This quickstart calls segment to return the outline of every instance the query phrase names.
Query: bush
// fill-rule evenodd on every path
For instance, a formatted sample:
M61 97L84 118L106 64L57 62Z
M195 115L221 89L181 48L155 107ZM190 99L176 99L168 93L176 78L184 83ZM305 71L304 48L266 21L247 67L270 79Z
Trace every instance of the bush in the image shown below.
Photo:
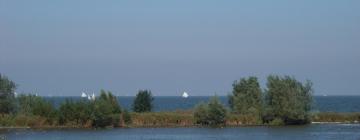
M93 121L93 126L96 127L102 127L111 126L115 127L120 126L121 122L121 109L117 100L115 96L113 96L111 92L107 92L107 93L103 90L101 90L100 98L96 100L95 100L94 104Z
M194 114L194 116L196 124L208 125L209 124L208 121L208 104L206 103L202 103L204 102L200 103L195 107Z
M294 78L289 76L285 76L283 77L270 75L268 78L267 88L267 114L265 118L270 121L276 118L281 119L286 124L305 124L310 122L310 113L312 101L312 95L313 91L312 86L312 82L308 81L304 84L298 81Z
M62 103L59 108L59 123L63 125L68 124L70 124L75 125L77 121L77 117L75 117L79 110L76 110L75 106L76 103L71 100L67 99Z
M195 120L197 124L208 125L221 125L225 124L227 111L226 111L225 107L221 104L217 97L213 97L208 103L201 103L195 108L194 115Z
M123 118L125 124L127 125L131 124L132 120L131 115L128 111L129 110L124 109L122 118Z
M15 126L15 124L14 115L6 114L0 114L0 126Z
M59 108L59 123L63 125L80 126L87 126L90 120L91 121L92 119L92 113L93 107L92 103L89 102L91 101L83 100L77 101L77 102L67 99L64 103L63 102Z
M151 112L152 110L153 105L152 104L153 99L152 94L150 90L140 90L136 96L136 97L133 103L132 107L134 112Z
M37 116L45 118L47 121L47 123L52 124L57 121L57 112L56 110L51 103L45 100L41 97L40 97L33 95L21 95L16 99L18 100L19 110L17 114L20 115L33 116Z
M285 124L283 120L284 119L278 118L273 119L272 121L270 121L269 125L277 126L284 125Z

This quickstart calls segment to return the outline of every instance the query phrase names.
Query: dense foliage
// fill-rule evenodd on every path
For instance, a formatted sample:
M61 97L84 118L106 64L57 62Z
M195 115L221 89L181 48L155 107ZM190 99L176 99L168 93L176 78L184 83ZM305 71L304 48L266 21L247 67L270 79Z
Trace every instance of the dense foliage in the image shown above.
M21 95L17 98L18 102L18 110L17 114L20 114L30 116L38 116L46 118L47 120L50 124L55 123L55 122L57 118L57 112L56 110L50 102L43 99L43 98L33 95Z
M282 76L284 77L271 75L268 77L266 103L267 101L267 113L265 117L266 121L277 120L282 120L286 124L304 124L310 122L310 113L312 102L312 97L313 91L312 84L309 80L304 84L298 81L294 78L289 76Z
M152 94L150 90L140 90L136 96L136 97L133 103L132 107L134 112L148 112L152 111L152 107L153 107L152 103L153 99Z
M229 95L229 104L232 112L228 114L226 109L216 96L212 98L207 102L198 104L195 109L188 112L151 112L153 107L152 103L153 97L150 90L140 90L137 95L132 105L133 113L121 108L116 96L109 91L101 90L98 98L89 100L85 98L78 100L72 100L68 99L56 108L48 101L39 96L23 94L15 98L15 83L4 76L0 75L0 126L10 126L14 125L35 127L40 126L57 126L80 127L116 127L133 125L136 126L163 126L172 125L187 126L192 124L209 125L241 125L245 124L250 125L266 124L273 125L304 124L309 123L312 119L318 121L335 121L342 120L356 122L360 120L359 114L343 114L325 113L312 115L310 114L313 90L311 81L306 81L304 84L289 76L280 76L270 75L267 79L267 88L262 92L260 85L256 77L243 78L233 83L233 90L231 95Z
M16 87L15 83L7 78L7 77L0 74L0 114L7 113L14 113L16 107L14 101L15 101L14 94L14 90L15 92Z
M260 86L256 77L251 77L247 78L243 78L239 80L241 81L236 81L232 84L233 88L232 95L229 95L229 103L230 107L234 113L241 115L245 115L253 117L257 121L261 121L263 102L262 92Z
M69 124L67 125L76 124L81 124L79 125L90 127L90 125L94 127L104 127L111 126L116 127L121 125L121 109L117 100L115 96L111 92L107 92L103 90L101 90L99 98L93 101L84 99L79 101L75 102L71 100L67 100L60 106L59 110L60 116L59 120L60 124Z
M198 105L196 107L194 111L194 117L197 124L208 125L221 125L225 124L227 111L226 112L226 108L222 105L217 97L212 97L208 103L201 103Z

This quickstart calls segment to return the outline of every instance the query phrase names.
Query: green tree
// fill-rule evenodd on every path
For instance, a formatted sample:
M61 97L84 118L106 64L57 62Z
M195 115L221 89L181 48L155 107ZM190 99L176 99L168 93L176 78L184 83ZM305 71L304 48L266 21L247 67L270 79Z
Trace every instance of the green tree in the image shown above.
M202 102L198 104L197 104L194 110L194 116L196 125L197 124L207 125L209 124L208 119L208 104L203 102Z
M59 108L59 123L62 124L66 124L70 123L73 124L77 122L77 118L75 113L78 113L76 109L76 105L74 104L77 104L73 101L69 99L66 99L65 102L62 103Z
M113 95L110 91L106 92L105 90L101 90L100 93L100 95L99 100L103 100L107 102L111 105L112 113L121 113L121 108L118 102L117 97Z
M21 95L17 98L18 102L18 105L19 109L18 114L28 115L32 115L44 117L46 118L48 122L52 123L56 121L57 119L57 112L53 105L53 104L48 101L47 101L41 97L33 95Z
M260 85L256 77L251 77L247 78L243 78L239 80L241 81L236 81L232 84L233 88L232 95L229 95L229 103L231 108L235 113L247 115L249 114L257 116L261 116L262 108L263 107L262 102L263 99L261 90Z
M227 111L225 107L220 103L219 99L215 96L216 97L211 98L209 102L207 103L201 103L196 106L194 113L194 117L197 124L208 125L221 125L225 124Z
M4 114L13 113L15 112L15 109L16 105L14 101L15 101L15 98L14 93L16 88L16 84L12 81L7 78L7 77L0 74L0 114Z
M208 106L209 107L208 116L209 125L217 125L224 124L226 120L226 116L227 112L225 107L220 103L219 99L215 96L209 101Z
M267 104L267 114L266 118L269 120L280 119L286 124L304 124L310 122L310 113L312 102L312 97L313 91L312 84L309 80L304 84L298 81L294 78L289 76L285 76L281 77L281 76L270 75L268 78L267 88L267 98L266 96Z
M93 117L94 115L93 126L96 127L116 126L120 126L121 118L121 109L118 102L117 98L110 92L107 92L103 90L101 90L99 99L95 100L94 104L94 108Z
M109 126L113 124L113 120L112 116L113 114L112 105L108 102L105 100L96 100L94 104L94 110L93 126L96 127L104 127Z
M153 105L152 104L153 99L152 94L150 90L140 90L136 96L135 100L134 101L132 106L133 110L133 111L138 112L151 112L152 110Z

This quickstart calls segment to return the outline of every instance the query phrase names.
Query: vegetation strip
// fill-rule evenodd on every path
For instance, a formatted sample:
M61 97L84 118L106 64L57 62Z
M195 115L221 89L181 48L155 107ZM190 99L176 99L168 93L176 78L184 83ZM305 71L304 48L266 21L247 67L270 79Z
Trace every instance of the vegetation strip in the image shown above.
M99 98L94 96L76 101L69 99L62 103L59 108L55 108L52 103L39 96L28 94L22 94L17 97L15 95L16 84L5 76L0 74L0 129L13 128L94 128L119 127L171 127L216 126L236 126L259 125L300 125L312 123L358 123L360 120L360 113L347 113L325 112L315 113L311 112L312 106L312 98L313 90L311 81L306 81L304 84L289 76L282 76L270 75L267 79L267 88L262 90L256 77L243 78L233 83L233 90L229 97L230 108L226 108L219 100L216 95L207 102L199 103L193 110L166 112L150 112L154 109L152 102L154 98L150 90L140 90L136 96L132 106L132 112L122 108L118 102L117 98L109 91L101 90Z

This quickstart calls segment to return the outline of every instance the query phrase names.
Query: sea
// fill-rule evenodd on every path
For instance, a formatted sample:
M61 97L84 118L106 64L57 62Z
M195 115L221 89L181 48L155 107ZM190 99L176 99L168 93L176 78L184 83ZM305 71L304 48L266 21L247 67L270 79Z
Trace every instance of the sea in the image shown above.
M314 96L313 105L313 111L316 112L360 112L360 96ZM188 110L193 108L199 103L208 101L212 96L190 96L187 98L183 98L180 96L154 96L153 105L153 111L169 111L184 110ZM45 99L53 103L55 107L60 107L61 103L68 99L76 101L77 100L81 100L82 98L78 96L68 96L66 97L62 96L60 97L45 97ZM126 109L131 110L133 101L136 98L132 96L119 96L118 99L121 107ZM220 101L226 106L229 106L228 101L228 96L219 96Z

